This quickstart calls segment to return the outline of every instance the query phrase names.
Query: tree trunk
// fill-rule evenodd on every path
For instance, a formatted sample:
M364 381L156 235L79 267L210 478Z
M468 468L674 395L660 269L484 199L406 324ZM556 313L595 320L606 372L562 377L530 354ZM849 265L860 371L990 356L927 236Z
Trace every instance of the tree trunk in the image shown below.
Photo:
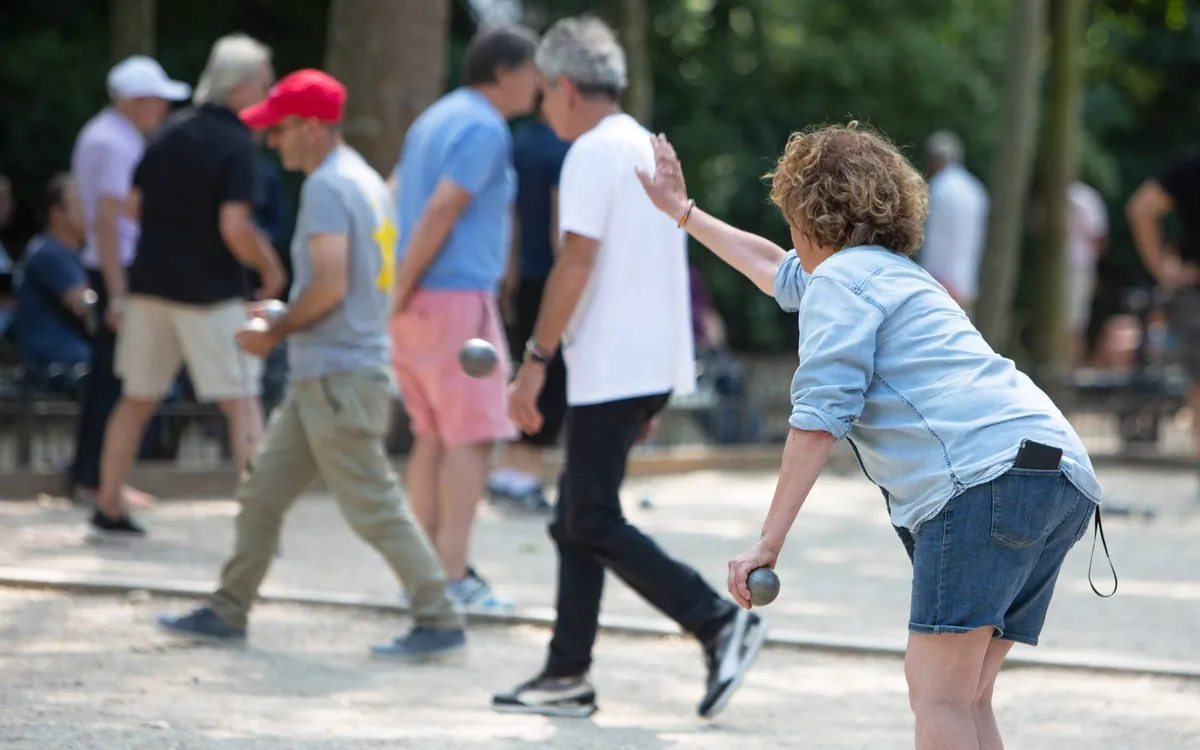
M1053 43L1050 63L1043 159L1045 225L1035 266L1036 280L1035 319L1038 323L1033 340L1033 353L1037 364L1052 371L1061 371L1070 365L1072 348L1067 329L1067 252L1069 213L1068 192L1077 175L1082 76L1081 43L1084 30L1084 0L1051 0L1050 26Z
M112 0L110 11L110 58L114 64L132 55L139 54L155 56L157 0Z
M420 113L442 94L445 86L449 8L448 0L331 0L326 70L345 84L348 90L344 129L346 139L377 170L386 176L394 168L408 128Z
M983 261L979 296L976 305L976 325L993 348L1002 352L1008 348L1012 307L1018 272L1023 209L1029 185L1036 126L1039 72L1041 68L1040 50L1046 12L1046 0L1017 0L1013 3L1008 34L1006 79L1002 105L1002 133L995 155L990 185L991 203L987 234L987 247Z
M615 16L618 20L618 32L627 57L629 85L625 95L625 109L636 119L650 129L653 115L653 72L650 60L647 39L647 15L646 0L618 0Z

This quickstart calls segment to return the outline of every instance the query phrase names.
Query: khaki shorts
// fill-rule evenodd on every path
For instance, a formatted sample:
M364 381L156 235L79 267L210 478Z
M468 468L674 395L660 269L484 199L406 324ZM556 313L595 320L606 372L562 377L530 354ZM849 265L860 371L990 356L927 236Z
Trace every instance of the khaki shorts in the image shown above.
M184 304L142 295L131 295L127 299L121 328L117 336L115 372L123 380L123 393L131 398L160 401L171 389L182 363L186 365L198 399L206 403L260 396L262 360L244 352L236 345L235 332L248 318L243 302L234 300L203 306Z

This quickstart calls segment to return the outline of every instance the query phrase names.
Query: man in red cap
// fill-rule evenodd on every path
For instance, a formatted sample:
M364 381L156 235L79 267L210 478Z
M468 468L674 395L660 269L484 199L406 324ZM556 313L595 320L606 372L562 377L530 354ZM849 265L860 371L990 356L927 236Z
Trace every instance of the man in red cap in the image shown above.
M386 559L410 595L415 626L407 635L371 650L378 656L422 657L460 649L466 644L462 620L446 594L445 577L429 539L411 515L384 448L394 390L390 368L389 323L396 229L388 189L379 174L341 139L340 128L346 93L341 83L321 71L307 69L282 78L264 101L241 111L240 117L250 128L268 131L268 144L278 151L284 168L305 173L292 247L294 278L288 311L269 320L261 315L238 332L239 345L251 356L265 356L287 337L291 380L288 394L271 419L267 434L241 481L237 495L243 507L237 519L235 551L223 568L220 586L207 605L181 617L163 617L159 622L171 631L229 640L244 639L248 612L277 548L283 517L296 498L317 475L331 489L351 527Z

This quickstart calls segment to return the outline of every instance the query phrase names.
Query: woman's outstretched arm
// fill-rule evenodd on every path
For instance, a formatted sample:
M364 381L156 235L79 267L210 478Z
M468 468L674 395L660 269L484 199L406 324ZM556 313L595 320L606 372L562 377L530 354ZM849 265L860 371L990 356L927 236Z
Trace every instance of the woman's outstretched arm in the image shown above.
M729 265L744 275L766 294L774 296L776 276L787 254L785 250L767 239L736 228L694 206L689 210L689 201L681 167L673 148L664 135L651 136L655 159L655 172L651 176L639 168L636 172L654 206L678 222L688 213L684 228L689 234Z

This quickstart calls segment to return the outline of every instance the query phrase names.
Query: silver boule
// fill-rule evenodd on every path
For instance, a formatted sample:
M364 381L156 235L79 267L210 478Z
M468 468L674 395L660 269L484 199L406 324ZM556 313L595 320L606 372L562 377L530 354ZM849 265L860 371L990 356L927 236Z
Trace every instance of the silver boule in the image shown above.
M478 338L467 339L459 353L460 364L464 372L472 377L483 378L493 373L498 363L498 354L495 348L488 341Z
M761 567L751 571L747 580L747 584L750 594L750 598L752 606L764 606L773 602L778 596L780 589L780 581L777 574L771 568Z

